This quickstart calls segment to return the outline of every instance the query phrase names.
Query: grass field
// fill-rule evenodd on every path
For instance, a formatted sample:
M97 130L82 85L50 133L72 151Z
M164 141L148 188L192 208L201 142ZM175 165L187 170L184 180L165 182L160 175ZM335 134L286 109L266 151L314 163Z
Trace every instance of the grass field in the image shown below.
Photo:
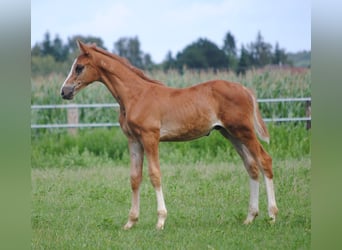
M139 223L131 231L123 231L122 227L126 221L130 205L129 170L128 166L97 167L82 169L32 169L32 226L33 230L32 249L309 249L311 228L310 191L310 158L305 158L300 160L274 161L274 167L277 203L280 210L277 222L273 225L268 224L265 189L262 180L260 194L260 214L252 225L243 225L247 210L249 196L248 177L242 164L231 164L227 158L227 163L203 165L162 165L164 193L169 214L164 231L155 230L156 217L156 205L155 194L145 173L141 191L141 213Z

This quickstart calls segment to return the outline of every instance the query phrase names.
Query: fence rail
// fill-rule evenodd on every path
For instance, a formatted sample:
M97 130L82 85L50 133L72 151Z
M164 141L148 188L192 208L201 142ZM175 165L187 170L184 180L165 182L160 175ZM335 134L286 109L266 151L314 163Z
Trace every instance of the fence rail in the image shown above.
M77 122L70 121L66 124L31 124L31 129L38 129L61 128L66 128L70 129L75 128L98 127L116 127L120 126L119 123L78 123L78 119ZM49 109L59 109L76 110L82 108L119 108L119 104L115 103L109 104L111 103L106 103L102 104L69 104L47 105L32 105L30 110ZM288 98L266 99L257 99L258 103L263 103L286 102L311 102L311 97L304 97L302 98ZM271 118L264 118L263 120L266 122L287 122L302 121L311 122L311 112L307 117L293 117ZM309 107L311 108L311 103Z
M51 105L32 105L31 108L32 110L37 109L51 109L64 108L68 109L81 108L119 108L119 104L117 103L107 104L109 103L106 103L102 104L69 104Z

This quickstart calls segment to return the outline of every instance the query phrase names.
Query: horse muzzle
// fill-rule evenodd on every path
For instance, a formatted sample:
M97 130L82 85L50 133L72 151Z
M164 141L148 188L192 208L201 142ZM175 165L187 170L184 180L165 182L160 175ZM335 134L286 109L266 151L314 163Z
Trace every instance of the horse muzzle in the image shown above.
M62 98L68 100L72 100L74 96L75 86L76 85L73 85L69 86L64 86L61 90L61 94Z

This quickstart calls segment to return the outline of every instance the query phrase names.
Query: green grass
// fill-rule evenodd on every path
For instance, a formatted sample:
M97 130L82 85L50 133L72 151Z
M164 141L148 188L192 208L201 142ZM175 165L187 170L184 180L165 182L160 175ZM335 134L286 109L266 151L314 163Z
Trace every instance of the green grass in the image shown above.
M80 130L76 136L70 135L64 131L57 131L53 130L47 135L42 135L32 136L31 143L31 164L32 168L71 168L84 167L86 168L98 165L104 166L121 165L129 165L129 158L127 140L119 128L105 129L96 128ZM206 136L197 140L185 142L167 142L160 143L160 159L163 164L206 164L228 162L239 163L241 160L230 142L223 137L218 131L213 131L210 136ZM269 124L268 128L271 136L271 141L269 145L264 144L265 149L269 152L272 157L279 159L297 159L310 156L310 151L311 131L306 130L303 123L296 125L287 124L278 125Z
M219 164L162 164L164 194L169 214L164 231L156 231L155 226L157 218L155 194L148 179L145 168L143 183L141 189L141 209L140 220L132 230L125 232L122 228L126 221L130 205L129 167L125 166L99 167L67 169L32 169L32 249L309 249L311 228L310 191L310 159L306 157L300 160L274 161L276 196L279 209L279 215L274 225L268 224L264 183L261 180L260 201L260 214L252 225L242 225L247 212L249 195L248 177L241 163L233 164L228 160Z

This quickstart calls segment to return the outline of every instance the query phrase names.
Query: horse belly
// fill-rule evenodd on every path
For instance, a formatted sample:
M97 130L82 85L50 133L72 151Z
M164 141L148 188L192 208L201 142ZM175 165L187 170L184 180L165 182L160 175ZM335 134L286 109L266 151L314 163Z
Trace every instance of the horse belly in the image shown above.
M197 119L191 122L177 123L179 124L170 122L169 124L165 124L161 126L160 131L160 141L186 141L195 139L208 135L215 125L215 122L214 122L210 120L197 118Z
M203 136L208 135L211 129L207 129L203 130L195 129L188 130L180 129L181 130L175 129L161 129L160 132L160 141L186 141L191 140L202 137Z

